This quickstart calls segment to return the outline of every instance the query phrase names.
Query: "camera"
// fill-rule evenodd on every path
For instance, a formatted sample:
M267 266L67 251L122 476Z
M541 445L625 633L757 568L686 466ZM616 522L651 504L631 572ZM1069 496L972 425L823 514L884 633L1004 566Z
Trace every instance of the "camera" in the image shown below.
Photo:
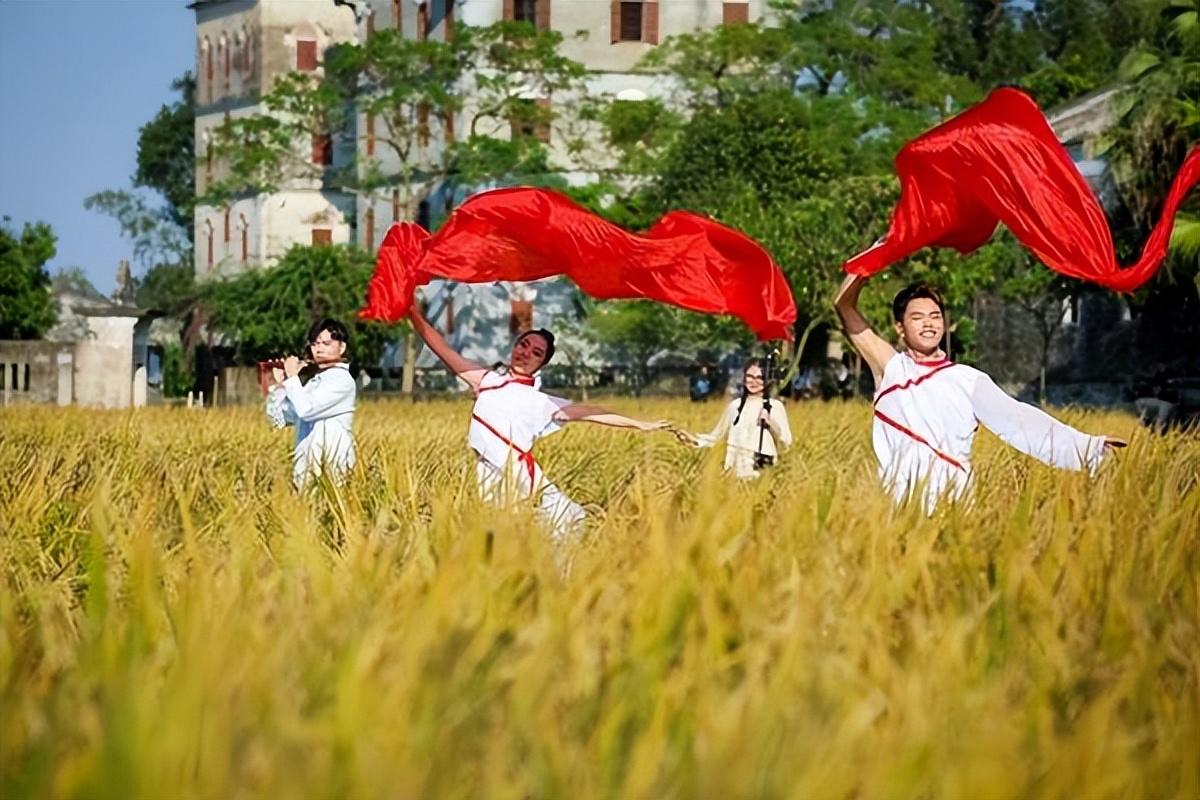
M775 462L775 456L768 454L755 452L753 455L753 465L756 470L760 470L765 468L774 466Z

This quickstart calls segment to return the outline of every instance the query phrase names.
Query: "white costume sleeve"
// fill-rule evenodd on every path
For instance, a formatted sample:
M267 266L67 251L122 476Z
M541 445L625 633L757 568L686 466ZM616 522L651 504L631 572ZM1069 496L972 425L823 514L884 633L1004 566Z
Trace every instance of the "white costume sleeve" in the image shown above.
M731 425L734 412L734 408L737 402L737 401L726 406L717 424L711 432L706 434L696 434L695 436L700 447L712 447L724 439Z
M1088 435L1058 421L1039 409L1016 400L1002 390L986 375L980 374L972 393L972 404L977 420L1010 446L1049 465L1065 469L1095 471L1105 454L1105 437Z
M319 382L312 381L306 386L301 383L298 377L292 377L284 380L283 387L297 417L302 421L309 422L324 418L326 414L355 392L355 383L346 372L345 379L323 380Z
M778 434L777 441L780 450L791 446L793 439L787 414L782 402L776 400L772 400L770 414L772 421L778 426Z
M538 438L551 434L561 429L564 420L559 416L559 412L572 404L571 400L543 393L539 391L536 395L538 399L531 410L535 418L541 425L534 437Z
M291 425L295 425L298 421L291 404L288 400L284 388L276 386L268 392L265 409L268 418L274 428L281 428Z

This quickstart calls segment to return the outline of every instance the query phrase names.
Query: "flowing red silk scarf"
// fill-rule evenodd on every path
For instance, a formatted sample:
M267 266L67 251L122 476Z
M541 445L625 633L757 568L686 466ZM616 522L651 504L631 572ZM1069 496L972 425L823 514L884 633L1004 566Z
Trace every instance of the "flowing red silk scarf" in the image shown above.
M1132 292L1151 278L1165 257L1176 211L1200 176L1200 147L1191 149L1174 180L1165 204L1137 262L1124 269L1117 263L1110 230L1101 206L1032 99L1021 91L1005 87L992 92L984 101L909 142L895 159L902 191L885 238L842 265L847 273L871 275L927 246L952 247L966 254L988 242L998 222L1003 222L1026 248L1053 270L1121 292Z
M797 312L788 282L770 256L755 240L710 219L679 210L664 215L643 235L631 233L582 208L558 192L520 186L475 194L457 209L435 236L414 223L396 223L390 228L378 252L375 272L368 286L366 306L359 312L361 318L395 322L408 312L414 288L438 277L471 283L499 281L530 281L557 275L569 276L587 295L602 299L649 299L700 312L730 314L740 318L762 340L791 338Z

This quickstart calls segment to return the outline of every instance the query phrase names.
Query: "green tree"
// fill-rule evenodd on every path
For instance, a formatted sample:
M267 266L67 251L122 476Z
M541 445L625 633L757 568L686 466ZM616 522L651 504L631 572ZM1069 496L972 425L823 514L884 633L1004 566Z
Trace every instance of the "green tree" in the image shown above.
M176 225L186 231L188 240L193 241L193 213L195 202L195 170L194 131L196 81L190 70L172 82L171 88L180 93L180 98L169 105L163 105L155 116L139 129L137 156L137 167L132 180L134 186L155 190L166 200L168 217Z
M57 316L50 293L51 281L44 264L56 254L56 238L51 228L45 223L26 223L18 234L11 226L11 218L4 216L0 225L0 339L26 339L39 338L55 323Z
M238 359L248 362L301 351L308 327L320 318L333 317L345 322L352 332L352 358L358 363L370 365L377 363L390 336L391 328L358 320L357 314L374 266L372 254L352 246L294 246L272 267L247 272L225 280L209 282L203 286L202 295L211 311L211 324L235 341Z

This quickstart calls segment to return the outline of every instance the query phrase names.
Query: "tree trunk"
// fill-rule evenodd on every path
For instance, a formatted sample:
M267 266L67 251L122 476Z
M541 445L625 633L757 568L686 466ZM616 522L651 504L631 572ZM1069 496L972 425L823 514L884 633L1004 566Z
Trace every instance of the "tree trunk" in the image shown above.
M413 393L415 378L415 363L417 354L416 335L410 332L405 337L405 344L404 359L402 375L402 393L411 395Z

